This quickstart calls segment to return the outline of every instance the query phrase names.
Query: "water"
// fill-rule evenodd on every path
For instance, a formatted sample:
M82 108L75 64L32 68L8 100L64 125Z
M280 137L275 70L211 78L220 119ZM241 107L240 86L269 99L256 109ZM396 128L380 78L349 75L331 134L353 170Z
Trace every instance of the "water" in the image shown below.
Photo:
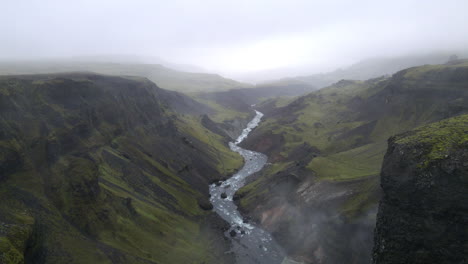
M232 242L231 252L235 254L237 263L242 264L258 263L263 264L279 264L283 261L285 254L283 250L274 240L270 233L251 223L244 221L236 206L233 201L233 197L236 191L242 187L245 183L245 179L252 174L261 170L267 162L267 156L261 153L256 152L244 149L238 146L259 123L264 115L256 110L256 115L249 123L235 142L229 142L231 150L237 152L243 156L245 163L243 168L219 186L215 184L210 185L210 192L211 196L210 200L214 207L214 210L225 220L230 223L231 227L225 234ZM221 194L226 194L226 199L221 198ZM235 232L235 236L231 235Z

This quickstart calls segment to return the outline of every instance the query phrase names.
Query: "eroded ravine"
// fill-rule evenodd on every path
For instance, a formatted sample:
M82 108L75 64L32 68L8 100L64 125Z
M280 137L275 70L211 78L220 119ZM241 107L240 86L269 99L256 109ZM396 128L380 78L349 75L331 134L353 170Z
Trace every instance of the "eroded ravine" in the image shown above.
M256 115L249 123L234 143L230 141L229 145L231 149L243 156L245 162L241 170L225 181L220 184L213 184L210 186L211 202L214 206L214 210L225 220L230 223L231 227L225 234L232 242L232 246L231 250L236 256L237 263L244 264L256 263L265 264L278 264L282 262L285 255L283 249L276 243L271 234L257 226L244 220L233 201L233 197L236 191L240 189L245 183L245 179L252 174L261 170L267 162L267 156L261 153L256 152L244 149L238 146L248 135L252 129L258 125L264 115L256 110Z

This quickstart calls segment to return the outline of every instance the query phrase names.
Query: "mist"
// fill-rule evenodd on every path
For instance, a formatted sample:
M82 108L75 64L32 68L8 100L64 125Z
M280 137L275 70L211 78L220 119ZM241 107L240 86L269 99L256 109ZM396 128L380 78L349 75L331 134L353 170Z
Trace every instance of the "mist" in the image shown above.
M232 78L241 78L246 75L265 74L269 77L283 77L288 75L324 72L368 58L440 51L462 50L468 43L468 19L465 13L468 8L468 2L463 0L397 1L346 1L342 0L322 1L295 0L291 1L248 0L224 1L207 0L202 2L193 0L159 1L140 0L134 1L94 1L23 0L3 2L0 20L0 60L28 60L73 58L87 56L122 56L135 61L149 63L169 62L174 64L195 65L198 71L216 72Z
M131 0L2 0L0 10L0 263L95 263L316 264L466 263L466 238L467 201L468 150L467 133L468 106L468 0Z

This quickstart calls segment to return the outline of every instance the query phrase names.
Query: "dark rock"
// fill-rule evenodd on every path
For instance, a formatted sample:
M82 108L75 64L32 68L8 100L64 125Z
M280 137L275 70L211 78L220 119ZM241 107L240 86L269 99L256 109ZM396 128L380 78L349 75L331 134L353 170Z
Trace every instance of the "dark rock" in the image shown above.
M457 144L444 148L434 146L438 140L431 142L420 142L412 139L408 142L398 140L412 135L411 134L391 138L384 160L381 173L381 184L384 194L380 204L375 232L375 241L373 253L373 264L409 263L466 263L466 247L467 235L466 231L468 215L468 168L463 166L461 161L468 160L468 142ZM435 160L429 155L435 149L448 153ZM444 139L450 138L451 142L458 142L453 134L444 135ZM425 132L431 133L433 129Z
M220 197L223 199L226 199L227 198L227 194L223 192Z
M124 203L126 207L129 211L131 214L132 215L136 215L138 214L136 210L133 205L132 200L132 198L128 197L124 199Z
M122 156L125 157L125 158L130 160L131 159L129 155L126 153L122 153Z
M237 232L235 230L231 230L229 233L231 237L235 237L237 234Z
M214 178L210 180L209 182L210 186L212 184L218 184L216 183L220 182L220 178Z
M200 198L199 200L198 198L198 204L201 209L206 210L208 211L213 209L213 205L212 204L208 199L204 198Z
M201 122L203 126L212 132L217 134L220 135L226 139L226 143L228 138L230 138L229 136L224 130L220 128L220 125L211 120L206 114L202 116Z
M0 146L0 157L2 157L0 165L0 179L5 175L16 170L17 170L22 167L24 163L23 158L19 152L12 149L6 148Z
M237 201L241 199L243 196L242 194L236 193L235 193L233 197L233 201Z

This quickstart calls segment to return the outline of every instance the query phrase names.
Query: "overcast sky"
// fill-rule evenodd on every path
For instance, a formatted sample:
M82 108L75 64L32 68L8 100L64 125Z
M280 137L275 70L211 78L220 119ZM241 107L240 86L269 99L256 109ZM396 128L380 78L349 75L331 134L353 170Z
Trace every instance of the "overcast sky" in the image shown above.
M282 1L266 0L71 0L0 0L0 58L37 58L113 54L156 56L172 62L197 65L212 71L234 73L310 65L311 69L324 69L353 62L367 57L400 55L406 53L465 48L468 43L468 0L394 0L390 1L338 0L286 0Z

